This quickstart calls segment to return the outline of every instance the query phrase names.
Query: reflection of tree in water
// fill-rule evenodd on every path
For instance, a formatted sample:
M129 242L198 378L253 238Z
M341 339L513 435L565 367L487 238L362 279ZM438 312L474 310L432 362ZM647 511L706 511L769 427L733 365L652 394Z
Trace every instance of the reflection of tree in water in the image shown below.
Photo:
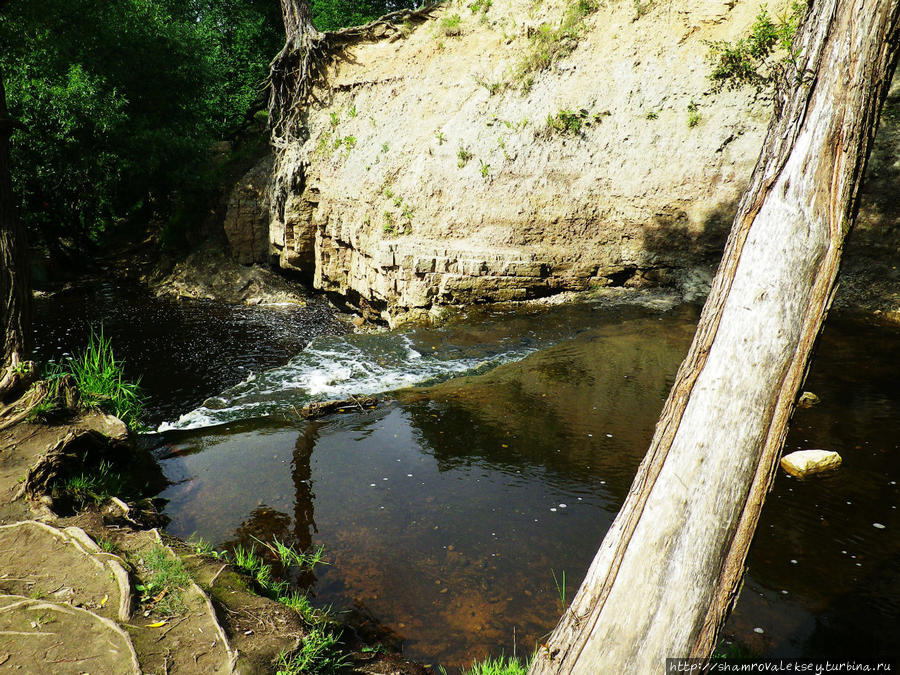
M321 423L316 421L309 421L296 440L292 463L292 475L295 491L294 518L294 538L295 546L300 550L306 550L312 546L312 532L318 532L315 524L311 472L311 456L318 440Z
M259 504L235 530L233 539L223 544L224 548L232 550L238 545L264 555L271 562L275 562L274 555L265 547L276 539L281 543L293 546L296 551L303 552L312 549L312 532L318 532L315 524L311 472L311 456L319 436L320 422L310 422L298 436L292 462L292 476L295 488L294 519L266 504ZM316 579L311 570L301 570L291 569L291 582L301 586L310 586Z

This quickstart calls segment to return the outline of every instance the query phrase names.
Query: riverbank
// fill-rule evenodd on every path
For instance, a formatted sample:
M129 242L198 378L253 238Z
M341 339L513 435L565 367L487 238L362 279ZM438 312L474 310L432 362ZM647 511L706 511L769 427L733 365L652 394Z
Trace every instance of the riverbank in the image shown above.
M140 449L121 420L99 412L72 409L47 422L23 420L0 430L0 606L5 608L0 646L0 665L39 673L52 662L55 673L108 672L126 673L159 672L204 675L208 673L269 673L319 648L318 658L340 659L351 667L348 672L422 675L426 669L366 644L356 632L299 601L303 589L280 588L281 594L296 602L279 602L254 592L273 587L259 578L264 549L253 576L239 561L198 542L183 542L158 532L165 521L151 498L167 483L149 452ZM24 398L4 409L12 413L28 403ZM340 644L327 644L326 634L341 638Z

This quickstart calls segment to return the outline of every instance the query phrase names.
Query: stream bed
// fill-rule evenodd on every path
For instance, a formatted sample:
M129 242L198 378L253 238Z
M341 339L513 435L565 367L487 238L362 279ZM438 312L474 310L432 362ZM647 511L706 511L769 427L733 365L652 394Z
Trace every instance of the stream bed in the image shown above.
M140 365L152 397L151 421L160 427L158 456L171 485L163 492L172 535L198 535L218 546L276 538L301 547L324 545L329 566L319 567L311 591L317 603L369 617L403 643L405 657L453 668L490 654L528 654L553 627L561 611L561 594L569 601L626 494L698 318L698 308L657 300L637 306L595 303L512 310L473 310L447 328L350 335L321 308L277 312L194 304L182 313L155 299L147 311L138 291L124 305L110 288L109 317L97 300L81 303L67 322L57 300L47 300L37 315L41 354L61 353L87 317L104 318L104 329L128 365ZM820 406L796 411L785 450L819 447L840 451L845 463L836 474L799 481L780 473L764 510L748 562L749 574L726 632L755 654L768 656L855 657L895 656L900 627L900 519L897 514L900 470L900 330L832 316L829 320L805 388L821 396ZM294 411L308 400L393 391L379 408L304 422Z

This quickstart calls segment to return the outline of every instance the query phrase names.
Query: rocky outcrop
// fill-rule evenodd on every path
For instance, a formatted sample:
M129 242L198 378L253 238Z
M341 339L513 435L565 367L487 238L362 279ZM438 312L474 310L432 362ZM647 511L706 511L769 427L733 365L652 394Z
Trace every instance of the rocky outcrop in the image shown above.
M751 0L663 3L607 3L583 18L582 27L559 37L566 55L544 69L527 70L548 46L543 39L576 5L566 0L535 4L527 0L494 0L492 5L454 1L440 6L431 22L409 27L406 39L353 44L335 57L305 116L304 139L277 150L272 184L270 250L280 266L313 277L316 287L348 296L366 312L394 322L443 304L522 299L597 286L681 285L708 276L719 256L738 202L754 166L771 113L771 101L750 89L711 93L709 80L708 41L737 39L748 31L762 4ZM879 204L862 211L860 229L872 231L899 214L887 191ZM880 161L884 185L897 187L899 171L888 160ZM895 137L875 155L897 157ZM769 13L777 13L785 3L768 4Z
M225 217L223 226L232 254L236 261L242 264L263 263L267 261L269 256L269 219L268 182L272 169L272 157L266 156L238 181L228 197Z

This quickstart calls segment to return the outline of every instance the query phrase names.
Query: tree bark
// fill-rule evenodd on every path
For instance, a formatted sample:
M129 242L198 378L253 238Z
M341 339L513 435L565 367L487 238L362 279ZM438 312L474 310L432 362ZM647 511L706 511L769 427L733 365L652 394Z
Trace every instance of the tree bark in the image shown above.
M693 342L663 410L652 441L621 510L607 534L575 598L530 669L530 675L664 672L666 657L708 657L738 593L747 554L766 494L771 487L788 424L817 338L833 296L843 243L856 214L858 190L880 111L897 59L900 7L898 0L815 0L795 40L794 49L799 55L799 80L779 97L780 115L772 121L748 190L744 195Z
M8 114L2 72L0 72L0 328L3 332L2 366L14 366L29 356L31 348L31 291L27 241L24 229L16 214L15 199L12 190L10 168L10 137L15 124ZM7 371L7 377L0 378L0 395L7 386L11 371ZM0 2L0 9L4 3Z

